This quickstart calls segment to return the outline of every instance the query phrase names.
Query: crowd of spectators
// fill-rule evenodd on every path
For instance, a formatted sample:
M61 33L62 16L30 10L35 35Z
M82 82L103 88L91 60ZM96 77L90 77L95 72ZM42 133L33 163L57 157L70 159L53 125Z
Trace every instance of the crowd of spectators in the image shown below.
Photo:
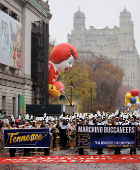
M64 113L60 116L50 116L44 117L41 119L19 119L19 121L15 121L11 120L9 124L6 124L3 120L0 124L1 133L0 134L0 138L2 143L3 151L5 151L4 140L4 134L3 136L4 129L13 129L20 128L18 129L27 128L49 128L50 142L50 148L49 153L51 153L57 148L57 144L59 141L60 145L60 149L68 149L74 150L76 147L76 127L78 124L83 125L97 125L95 126L102 125L109 126L118 125L122 126L129 125L134 125L136 126L138 131L139 131L140 123L140 116L139 111L135 112L136 111L130 112L126 112L122 113L118 111L115 112L117 113L107 113L96 111L98 112L92 113L76 113L78 114L73 113L72 115ZM11 148L13 149L9 149L10 155L11 156L15 156L16 148ZM24 151L23 155L25 156L30 155L30 149L25 148ZM121 149L119 148L115 148L115 150L114 154L121 154ZM103 148L97 148L97 154L103 154ZM131 155L134 151L134 154L136 154L136 148L130 148L130 153ZM44 153L48 154L48 151L44 149Z

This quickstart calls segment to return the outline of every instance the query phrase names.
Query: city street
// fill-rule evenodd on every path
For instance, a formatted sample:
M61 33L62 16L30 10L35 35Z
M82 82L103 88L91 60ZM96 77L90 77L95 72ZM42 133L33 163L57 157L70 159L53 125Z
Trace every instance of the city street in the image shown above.
M139 20L140 12L139 8L140 4L140 0L133 1L129 0L114 1L110 0L106 1L102 0L97 1L93 0L68 0L0 0L0 110L0 170L140 170L140 61L140 24Z
M5 170L32 170L30 169L39 170L89 170L93 169L100 170L127 170L125 169L134 170L139 170L140 168L139 163L129 163L125 164L121 163L114 163L110 164L104 163L98 164L100 163L86 163L82 164L76 163L65 163L59 164L61 163L45 164L47 163L42 164L38 164L34 163L35 164L10 164L0 165L0 169Z
M32 169L37 170L50 170L48 169L55 170L60 169L75 170L79 170L102 169L107 170L111 169L116 170L121 170L125 169L138 170L140 169L139 162L140 164L140 150L137 149L137 153L135 156L134 154L130 155L129 152L130 148L121 150L121 155L114 155L114 150L112 149L104 149L103 151L104 155L97 155L97 150L95 149L85 149L84 151L84 155L79 155L78 150L76 149L71 151L68 147L66 150L60 150L58 147L56 151L51 152L49 156L44 156L43 148L37 151L31 152L31 156L23 156L23 149L20 149L16 151L16 157L9 157L8 148L7 151L7 155L2 153L2 149L1 151L0 160L0 169L5 170L28 170Z

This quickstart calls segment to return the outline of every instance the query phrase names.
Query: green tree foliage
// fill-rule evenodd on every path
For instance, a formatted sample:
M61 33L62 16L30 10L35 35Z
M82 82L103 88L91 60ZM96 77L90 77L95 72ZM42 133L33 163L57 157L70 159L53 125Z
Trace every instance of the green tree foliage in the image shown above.
M79 59L77 59L73 65L72 69L65 72L59 74L58 81L62 82L64 84L65 88L65 94L66 96L65 101L60 101L58 98L49 100L50 105L51 104L70 104L70 99L71 89L70 85L72 80L74 84L74 86L72 89L72 104L76 104L78 107L78 112L90 112L91 110L91 96L90 91L92 87L93 93L92 98L93 96L92 109L95 110L112 111L116 110L117 105L120 100L121 99L118 99L123 97L121 89L124 75L124 71L117 64L113 64L110 60L103 56L100 56L100 57L92 59L86 62ZM53 49L54 45L50 45L49 48L49 55L52 49Z
M65 88L65 94L69 99L69 100L67 100L63 101L63 105L65 101L66 103L64 104L70 104L69 102L70 98L71 91L71 87L70 86L72 80L73 84L72 93L73 94L72 99L72 104L76 104L78 107L78 111L81 112L86 112L90 111L91 105L90 107L91 96L90 91L92 87L93 93L93 97L94 99L96 95L95 90L96 87L94 81L90 80L89 78L89 74L88 67L86 63L79 59L77 59L73 65L72 69L68 70L65 72L60 74L59 77L58 81L60 81L64 84ZM55 102L59 102L60 104L60 101L56 100L52 101Z
M50 44L49 45L49 49L48 53L49 51L49 57L52 50L54 47L54 45Z

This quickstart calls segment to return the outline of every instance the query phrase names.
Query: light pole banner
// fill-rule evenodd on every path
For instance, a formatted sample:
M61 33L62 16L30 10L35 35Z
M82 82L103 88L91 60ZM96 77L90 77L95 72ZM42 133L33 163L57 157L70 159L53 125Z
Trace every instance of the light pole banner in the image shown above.
M22 64L21 47L22 47L21 40L22 24L16 20L11 17L7 14L1 11L0 12L0 63L13 67L19 69L21 69Z
M22 119L23 117L24 119L24 95L18 95L18 118L20 114Z

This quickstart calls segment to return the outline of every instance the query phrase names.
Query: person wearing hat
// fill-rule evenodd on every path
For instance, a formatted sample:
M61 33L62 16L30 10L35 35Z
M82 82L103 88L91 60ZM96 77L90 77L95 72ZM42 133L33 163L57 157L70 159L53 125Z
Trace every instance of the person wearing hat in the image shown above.
M49 155L50 151L50 148L44 148L44 154L45 156ZM50 124L46 123L44 124L44 128L45 128L49 129L49 125ZM51 144L51 140L50 138L50 142ZM36 123L36 125L37 125L37 124Z
M59 125L60 139L60 143L63 149L67 148L66 147L67 141L67 130L69 126L69 124L66 120L66 117L63 117L62 120Z
M21 119L19 122L19 129L22 129L24 126L23 121Z
M10 157L14 157L16 152L16 148L9 148ZM11 124L10 130L11 129L17 129L15 122L16 121L12 121Z
M110 118L109 116L107 126L112 126L112 122L113 123L111 116Z
M104 114L102 121L104 124L104 125L108 125L107 124L106 116Z
M75 147L75 138L76 128L74 124L74 122L73 120L70 124L70 126L68 128L68 135L71 149L74 149Z
M137 116L133 115L130 117L130 121L129 125L136 125L137 127L136 117Z
M28 129L29 127L29 122L27 120L25 123L25 128Z
M134 115L132 115L130 119L130 121L129 125L131 126L135 125L133 126L137 126L138 125L136 121L136 116ZM130 148L130 153L128 154L132 154L133 151L135 155L136 153L136 147L131 148L133 147Z
M126 120L126 118L123 118L122 122L122 126L123 126L127 125Z
M79 125L83 125L83 119L81 117L79 120Z
M113 123L114 126L121 126L122 124L123 123L119 120L119 116L117 114ZM121 148L119 147L115 147L115 151L114 154L121 154Z
M30 153L31 149L29 148L24 148L24 152L23 156L30 156ZM28 129L32 128L31 124L30 126L30 120L29 120L25 122L25 127L23 128Z
M50 152L52 153L53 148L53 144L54 136L53 135L57 130L58 129L53 126L53 122L49 121L48 125L49 123L49 127L50 141Z
M102 117L100 116L98 116L98 119L96 123L97 126L104 125L104 122L102 122ZM103 154L103 148L97 148L97 154Z
M83 122L84 125L89 125L89 121L88 120L84 120L84 124Z
M89 125L96 125L96 119L94 115L93 118L89 121Z
M79 123L79 118L78 116L75 120L75 125L78 125Z
M1 139L3 147L3 148L4 153L6 151L5 148L4 135L4 130L9 128L6 126L6 122L5 124L3 120L2 122L1 134L0 132L1 136Z
M114 125L122 125L122 121L121 123L119 116L116 116L114 121Z
M99 115L96 123L96 125L105 125L103 121L102 122L102 117L100 116Z

